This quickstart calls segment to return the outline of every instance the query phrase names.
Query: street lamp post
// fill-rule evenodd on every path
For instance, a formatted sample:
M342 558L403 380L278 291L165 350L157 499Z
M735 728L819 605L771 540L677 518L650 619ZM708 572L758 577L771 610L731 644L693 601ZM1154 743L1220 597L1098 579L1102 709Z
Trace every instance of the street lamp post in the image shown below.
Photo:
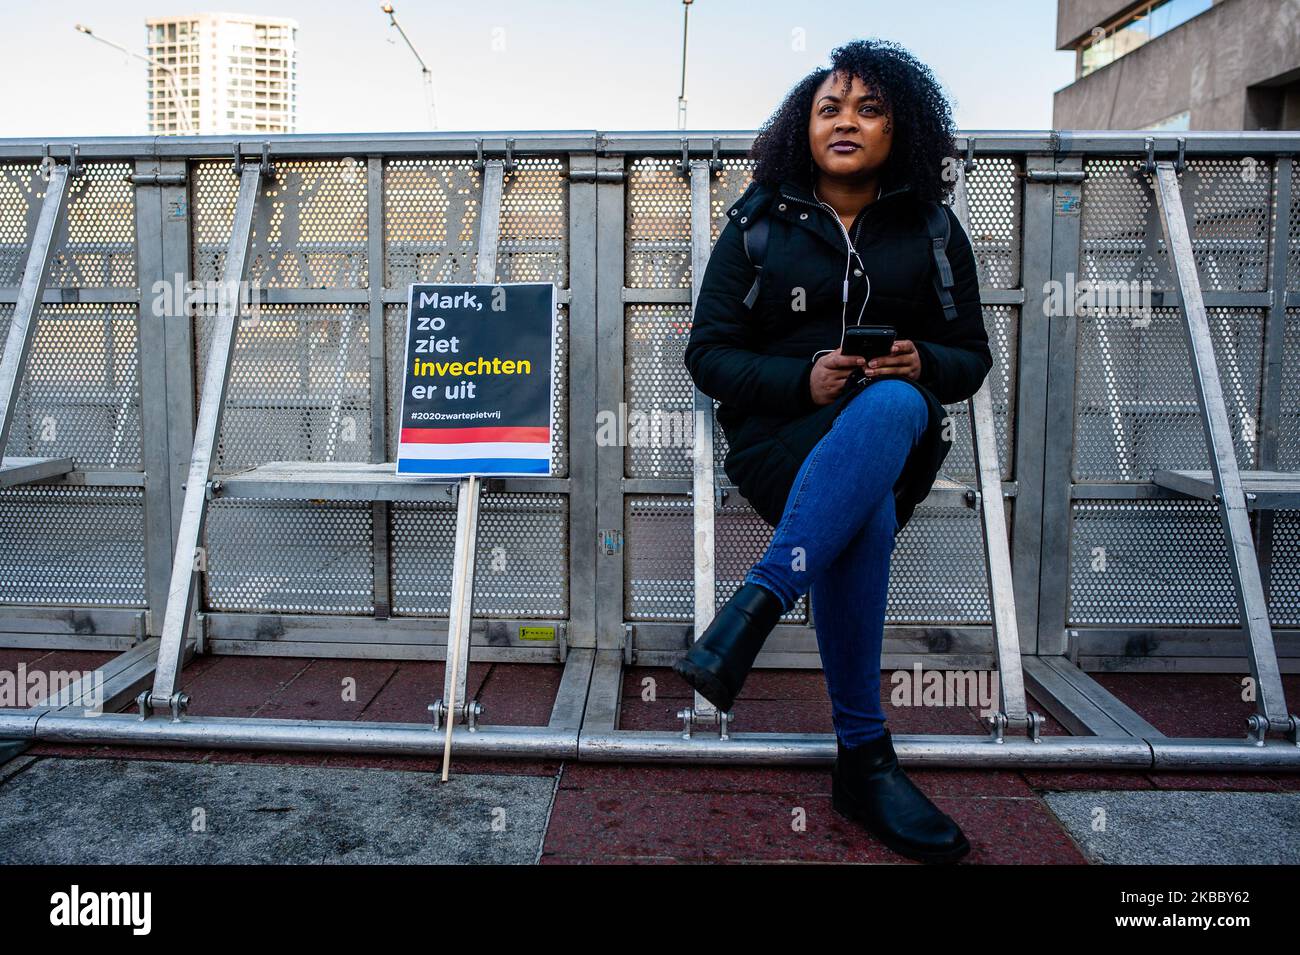
M681 69L681 85L678 100L678 129L685 129L687 117L686 82L687 45L689 10L693 0L683 0L683 35Z
M193 128L190 105L182 93L175 74L172 68L153 57L138 53L93 32L91 28L82 24L76 24L75 29L80 33L145 62L145 63L162 71L167 78L170 89L177 106L177 111L180 118L184 133L193 133Z

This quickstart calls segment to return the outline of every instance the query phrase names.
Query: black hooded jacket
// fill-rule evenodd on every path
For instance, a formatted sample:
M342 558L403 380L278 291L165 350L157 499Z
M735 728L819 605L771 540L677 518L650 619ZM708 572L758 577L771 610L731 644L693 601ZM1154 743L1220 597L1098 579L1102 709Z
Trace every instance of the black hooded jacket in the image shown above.
M810 375L817 353L838 348L842 338L841 297L848 249L841 223L831 210L819 204L806 184L786 180L777 191L754 181L731 208L703 277L683 361L700 391L720 402L716 415L729 443L724 470L761 517L775 528L801 464L854 394L883 377L846 385L839 397L825 407L814 404L810 390ZM949 206L944 207L952 226L946 249L956 283L951 290L958 317L946 321L932 278L934 259L923 210L910 185L884 186L878 199L861 210L848 232L867 272L859 276L856 258L850 261L847 324L854 324L870 287L861 324L894 325L897 338L915 342L921 363L920 382L909 382L925 396L930 412L927 431L910 455L893 491L900 531L931 488L952 443L944 438L945 405L964 401L977 391L992 365L971 242ZM743 232L762 216L771 216L761 286L752 310L743 303L756 275L743 244Z

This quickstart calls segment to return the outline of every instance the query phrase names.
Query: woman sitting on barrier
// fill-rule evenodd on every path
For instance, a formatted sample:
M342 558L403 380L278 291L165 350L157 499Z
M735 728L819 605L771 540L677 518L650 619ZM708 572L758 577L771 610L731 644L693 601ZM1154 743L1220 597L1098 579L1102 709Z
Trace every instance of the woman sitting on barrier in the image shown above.
M949 104L929 69L893 43L859 40L834 50L830 69L817 69L795 86L754 140L754 181L730 210L703 277L684 362L701 392L720 401L717 416L729 442L724 470L774 532L770 547L674 670L720 710L728 711L777 619L809 592L837 740L832 803L841 814L860 820L895 852L926 861L954 861L970 849L958 825L930 802L899 768L881 704L881 652L891 554L896 537L932 486L952 439L943 404L964 401L977 391L992 365L970 240L943 199L953 190L954 134ZM855 356L853 325L893 326L895 337L874 360ZM947 257L952 279L945 289L926 213L948 217ZM764 219L765 242L753 242Z

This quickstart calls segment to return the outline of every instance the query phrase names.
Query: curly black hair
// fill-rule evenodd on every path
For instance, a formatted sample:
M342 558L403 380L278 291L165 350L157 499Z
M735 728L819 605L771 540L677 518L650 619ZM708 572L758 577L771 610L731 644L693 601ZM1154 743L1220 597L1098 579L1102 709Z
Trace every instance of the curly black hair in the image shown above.
M812 187L812 157L807 134L814 93L829 74L839 73L845 77L845 93L851 86L850 76L855 75L881 98L884 111L893 118L893 139L889 157L882 173L882 188L891 188L909 180L918 199L944 201L955 186L945 161L956 155L955 132L949 100L931 70L900 45L888 40L858 39L833 49L830 66L814 70L791 89L780 106L759 129L748 156L755 161L753 179L772 188L787 179Z

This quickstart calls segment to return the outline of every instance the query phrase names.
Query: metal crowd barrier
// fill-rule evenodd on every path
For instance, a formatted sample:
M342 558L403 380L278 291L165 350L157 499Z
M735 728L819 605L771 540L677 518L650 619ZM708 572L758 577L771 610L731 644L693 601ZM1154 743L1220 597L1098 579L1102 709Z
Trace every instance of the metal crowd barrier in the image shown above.
M46 706L0 711L0 737L223 747L435 754L449 722L456 754L709 762L830 762L832 735L745 731L744 701L722 715L697 696L672 725L637 732L617 726L625 667L668 665L706 625L765 547L771 533L724 476L725 439L681 363L699 281L727 209L748 184L750 134L569 132L512 137L482 134L156 138L0 142L0 646L121 651L97 673L109 711L135 701L137 713L88 714L85 684ZM950 409L954 445L941 480L897 541L883 666L997 672L999 696L987 735L898 735L903 761L936 765L1297 769L1300 753L1281 678L1300 666L1300 207L1292 200L1300 133L1048 132L962 134L953 206L973 241L995 366L980 393ZM560 294L554 477L415 483L393 475L407 284L413 281L555 281ZM452 660L427 724L210 718L189 714L179 675L200 654ZM1238 739L1169 739L1088 675L1101 669L1248 674L1257 709ZM560 688L546 726L500 726L466 692L467 660L563 663ZM807 598L777 625L758 666L820 666ZM1082 282L1151 307L1076 308ZM1026 691L1073 735L1044 736ZM253 291L243 305L221 290L234 281Z

